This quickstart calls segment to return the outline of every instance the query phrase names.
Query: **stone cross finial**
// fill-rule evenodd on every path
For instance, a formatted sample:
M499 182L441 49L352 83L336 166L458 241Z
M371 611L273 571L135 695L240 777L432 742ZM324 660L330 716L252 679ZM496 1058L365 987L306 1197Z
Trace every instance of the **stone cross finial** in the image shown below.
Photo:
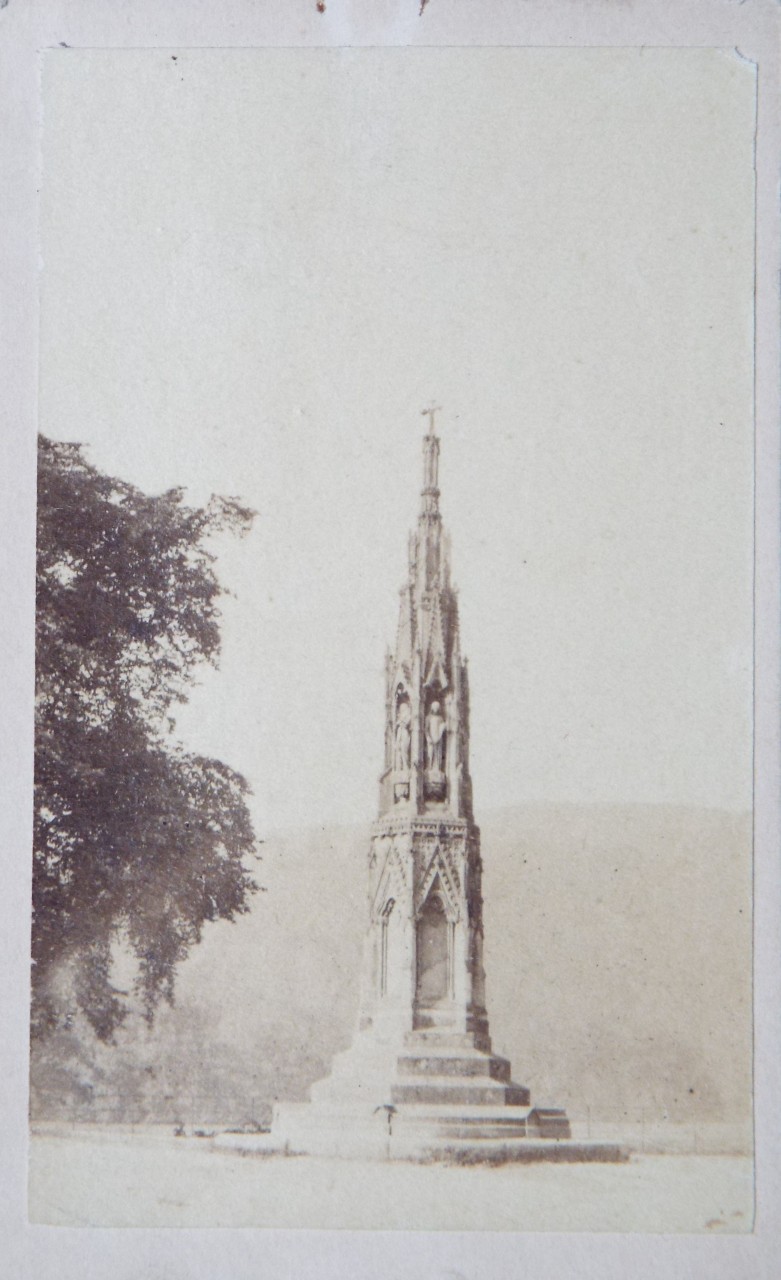
M435 416L436 412L441 411L441 406L436 406L432 401L431 405L421 411L421 416L429 416L429 424L428 433L433 435L435 430Z

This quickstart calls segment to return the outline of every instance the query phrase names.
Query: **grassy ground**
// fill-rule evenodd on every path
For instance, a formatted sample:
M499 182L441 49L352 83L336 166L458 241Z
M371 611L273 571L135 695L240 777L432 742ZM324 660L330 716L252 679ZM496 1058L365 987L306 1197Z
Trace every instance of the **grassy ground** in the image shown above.
M214 1149L207 1138L172 1136L171 1132L84 1127L80 1129L48 1129L32 1135L30 1153L30 1217L33 1222L77 1226L236 1226L537 1231L745 1232L751 1230L753 1211L752 1161L740 1156L636 1155L622 1165L516 1165L470 1168L328 1160L309 1157L251 1157Z

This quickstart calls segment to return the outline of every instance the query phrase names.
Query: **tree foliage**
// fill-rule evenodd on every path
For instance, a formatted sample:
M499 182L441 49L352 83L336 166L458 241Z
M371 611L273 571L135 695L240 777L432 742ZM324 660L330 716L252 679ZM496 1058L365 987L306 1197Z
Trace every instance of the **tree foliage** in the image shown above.
M109 1040L128 1008L128 995L112 984L112 951L119 935L137 959L135 990L150 1020L161 997L171 1000L176 969L208 921L244 913L255 885L248 865L255 849L244 779L221 762L186 753L172 738L171 709L184 701L200 664L218 662L220 588L208 542L220 531L244 532L253 515L233 499L213 498L205 508L188 507L179 488L153 497L122 481L103 475L85 460L80 446L39 438L36 727L33 902L33 1033L38 1035L70 1015L56 978L68 971L70 1008L80 1007L100 1039Z

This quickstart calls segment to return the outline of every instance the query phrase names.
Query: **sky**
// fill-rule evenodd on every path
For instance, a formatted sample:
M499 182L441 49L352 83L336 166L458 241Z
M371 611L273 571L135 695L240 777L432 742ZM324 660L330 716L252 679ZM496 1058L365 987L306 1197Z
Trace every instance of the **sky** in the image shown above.
M176 721L185 744L223 759L249 778L259 831L372 819L383 752L383 652L392 639L420 485L423 407L440 404L442 516L450 530L472 694L472 765L476 812L532 802L680 804L742 810L751 805L753 148L755 78L749 64L717 50L414 49L51 50L43 58L40 427L53 438L84 441L93 463L152 492L183 484L194 503L214 492L238 495L259 513L246 539L218 543L218 571L225 586L221 670L207 673Z

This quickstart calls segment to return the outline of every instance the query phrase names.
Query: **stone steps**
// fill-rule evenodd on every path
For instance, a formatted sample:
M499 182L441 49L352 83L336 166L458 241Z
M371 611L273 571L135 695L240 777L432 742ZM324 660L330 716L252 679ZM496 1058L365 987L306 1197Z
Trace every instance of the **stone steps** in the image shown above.
M427 1106L420 1104L401 1105L394 1110L394 1117L400 1122L409 1122L415 1125L428 1122L444 1122L457 1121L466 1124L513 1124L532 1115L537 1109L529 1105L514 1105L509 1107L502 1102L494 1099L493 1103L473 1104L467 1109L458 1104L434 1104Z
M491 1054L491 1041L489 1036L475 1031L457 1032L432 1029L417 1029L404 1035L404 1048L422 1052L431 1047L436 1053L449 1050L471 1050Z
M530 1100L529 1091L522 1086L501 1082L487 1078L460 1078L448 1075L432 1075L425 1077L412 1078L404 1082L395 1081L391 1086L391 1101L396 1105L419 1104L459 1104L465 1106L488 1104L526 1107Z
M528 1089L512 1082L510 1061L485 1050L477 1033L417 1030L394 1036L359 1035L351 1047L334 1058L331 1075L311 1086L309 1104L279 1104L273 1131L289 1150L323 1154L366 1155L385 1160L391 1141L401 1159L404 1151L425 1159L450 1159L468 1163L492 1152L505 1152L554 1139L556 1144L571 1139L567 1114L555 1108L531 1107Z
M542 1138L569 1138L571 1130L569 1120L565 1111L561 1109L534 1107L534 1113L537 1129Z
M310 1098L316 1104L376 1098L396 1106L413 1105L473 1107L484 1105L523 1107L529 1104L529 1090L512 1082L510 1061L477 1048L473 1033L436 1034L416 1031L405 1035L403 1044L381 1043L369 1037L360 1040L333 1060L331 1074L311 1087Z
M417 1142L434 1140L438 1141L457 1140L464 1142L504 1140L542 1136L531 1108L518 1106L503 1109L475 1107L473 1112L486 1114L473 1114L463 1108L446 1108L430 1109L418 1105L398 1107L392 1118L392 1132L402 1138L408 1133L413 1134Z
M505 1083L510 1083L511 1064L509 1060L477 1052L469 1054L462 1050L451 1050L429 1054L403 1055L398 1058L397 1069L401 1076L425 1077L429 1076L486 1077Z
M377 1158L388 1158L390 1140L399 1159L412 1152L425 1158L451 1158L469 1163L496 1152L496 1159L525 1158L520 1150L540 1142L555 1145L571 1139L569 1124L563 1110L507 1103L507 1086L494 1086L490 1102L443 1101L441 1095L412 1103L395 1101L374 1106L366 1102L334 1100L329 1102L277 1104L275 1121L276 1141L283 1139L289 1150L325 1154L370 1154ZM514 1157L507 1154L512 1148L520 1153Z

